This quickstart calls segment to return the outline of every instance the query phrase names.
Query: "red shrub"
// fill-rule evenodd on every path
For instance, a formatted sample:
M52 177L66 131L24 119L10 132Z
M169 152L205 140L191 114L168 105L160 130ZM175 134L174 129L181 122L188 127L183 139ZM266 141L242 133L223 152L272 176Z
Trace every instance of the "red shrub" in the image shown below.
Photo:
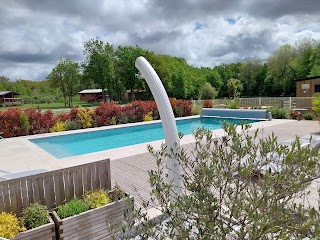
M53 116L53 114L52 110L49 109L45 111L44 114L41 115L40 122L40 126L41 126L39 130L40 130L40 133L45 133L49 132L49 130L55 123Z
M30 128L29 130L29 134L35 134L40 133L41 123L41 119L42 113L41 115L41 111L42 110L38 109L29 108L25 110L25 113L28 115Z
M182 117L187 116L191 116L192 114L192 102L189 100L176 100L176 105L174 109L175 116Z
M136 121L143 121L143 117L149 113L150 112L151 112L157 116L158 114L158 112L156 104L154 101L134 101L130 103L127 105L131 105L133 109L135 117L136 117Z
M213 108L213 105L212 100L203 100L202 104L203 108Z
M23 112L24 111L18 108L10 108L0 113L0 131L4 132L3 133L3 137L10 137L19 136L23 135L23 131L21 128L20 121L20 117Z
M54 122L61 121L61 122L65 122L70 120L70 114L64 113L66 112L62 112L57 114L54 116Z
M106 126L110 124L110 121L114 116L117 120L121 114L122 108L119 104L112 102L110 103L100 103L100 104L94 111L93 118L95 127L96 126Z

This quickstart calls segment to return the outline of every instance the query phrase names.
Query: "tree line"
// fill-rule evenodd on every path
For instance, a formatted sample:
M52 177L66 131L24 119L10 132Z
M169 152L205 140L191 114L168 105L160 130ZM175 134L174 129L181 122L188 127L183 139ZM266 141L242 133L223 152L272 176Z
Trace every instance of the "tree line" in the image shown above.
M120 46L116 48L111 44L92 39L84 43L84 61L80 63L62 57L49 74L44 82L34 82L22 80L11 82L5 77L0 77L0 90L14 90L26 96L34 92L50 95L50 91L60 95L64 100L66 105L72 105L72 96L76 95L79 90L90 88L99 88L104 89L110 98L117 101L123 100L125 90L143 89L147 91L147 95L151 96L145 81L136 77L138 71L134 65L136 58L143 55L154 68L162 81L169 96L180 99L206 99L218 97L239 97L274 96L295 96L295 80L313 76L320 75L320 42L313 39L305 39L292 45L285 44L272 53L266 62L256 59L249 58L242 62L218 65L211 68L207 67L193 67L184 58L158 54L137 46Z

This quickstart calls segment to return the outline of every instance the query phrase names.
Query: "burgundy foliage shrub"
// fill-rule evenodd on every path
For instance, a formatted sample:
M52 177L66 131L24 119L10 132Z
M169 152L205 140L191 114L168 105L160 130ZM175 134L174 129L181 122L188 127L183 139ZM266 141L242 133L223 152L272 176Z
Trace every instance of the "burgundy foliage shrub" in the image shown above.
M203 100L202 104L203 108L213 108L213 105L212 100Z

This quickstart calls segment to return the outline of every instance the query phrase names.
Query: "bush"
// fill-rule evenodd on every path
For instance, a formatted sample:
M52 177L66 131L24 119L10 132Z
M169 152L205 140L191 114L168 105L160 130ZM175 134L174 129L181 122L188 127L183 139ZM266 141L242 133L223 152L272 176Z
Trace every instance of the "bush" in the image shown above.
M81 105L78 110L77 115L78 120L81 124L83 129L92 127L92 119L91 115L93 115L94 111L94 110L86 108L82 108Z
M200 92L201 94L201 99L211 99L215 98L218 94L218 92L216 90L210 83L206 82L202 87Z
M112 191L110 191L108 195L109 195L109 198L112 202L121 200L121 199L125 197L125 195L124 191L122 191L120 187L116 182L115 186Z
M152 113L153 112L149 112L149 113L143 116L143 121L152 121L153 120Z
M307 112L302 115L305 120L312 120L316 117L315 116L312 112Z
M87 192L84 197L84 200L85 202L90 208L91 209L97 208L105 205L109 203L110 201L106 192L107 191L101 190L94 190L96 191Z
M24 134L28 134L30 127L28 116L24 111L20 116L20 122L21 128Z
M203 108L213 108L213 104L212 100L203 100L202 103Z
M66 124L66 130L74 130L81 129L81 124L79 122L72 120L71 121L67 121Z
M312 102L312 110L314 110L316 114L319 114L320 112L320 93L316 93L313 95Z
M239 99L233 99L227 102L227 104L228 108L231 109L239 109L240 107L240 103Z
M2 212L0 214L0 237L12 239L22 231L23 231L27 230L23 227L21 225L16 215L10 213Z
M22 215L23 219L23 223L26 228L29 229L38 227L45 224L49 222L49 218L50 218L48 209L44 206L37 203L33 203L35 204L32 204L24 210L23 211Z
M192 110L191 111L192 115L199 115L201 113L202 105L203 104L193 104L192 106Z
M58 132L65 131L66 129L66 122L62 122L58 120L52 128L50 128L50 132Z
M164 145L159 152L149 146L149 150L154 157L157 168L149 173L149 182L151 186L150 198L141 204L147 208L136 207L132 215L127 218L128 224L122 228L139 232L142 239L275 239L319 239L320 215L318 207L313 207L309 200L313 195L308 195L310 183L319 176L319 150L308 147L302 147L298 138L289 147L278 143L277 139L273 134L265 137L258 131L252 132L249 125L238 126L224 122L223 129L225 133L223 137L217 138L211 131L202 129L198 130L194 133L196 141L192 149L185 149L181 146L174 149ZM176 192L180 187L174 186L172 181L168 181L166 175L168 168L166 162L167 158L176 159L181 170L181 193ZM145 210L154 205L165 214L159 219L148 219ZM131 239L130 230L128 235L121 239ZM313 186L314 195L319 186ZM144 224L134 225L142 219Z
M272 118L277 119L288 119L289 117L289 113L290 113L289 109L283 108L273 107L275 108L270 108L269 111L271 112L272 116Z
M75 198L64 204L58 207L58 209L57 214L58 214L60 218L65 218L79 214L88 210L89 208L88 206L83 200Z

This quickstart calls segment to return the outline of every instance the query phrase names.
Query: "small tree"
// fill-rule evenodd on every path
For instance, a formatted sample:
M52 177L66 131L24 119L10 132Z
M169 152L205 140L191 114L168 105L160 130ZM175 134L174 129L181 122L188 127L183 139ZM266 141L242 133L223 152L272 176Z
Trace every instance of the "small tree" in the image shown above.
M202 86L201 91L201 99L211 99L215 98L218 94L218 93L214 87L211 87L213 86L209 83L207 82Z
M229 95L231 98L235 98L239 97L242 90L243 90L243 86L240 80L232 78L228 80L227 85L229 93Z
M206 239L300 239L305 238L314 239L320 236L319 212L311 206L304 203L308 193L306 186L319 175L319 153L317 149L312 149L308 147L301 148L299 138L293 142L291 148L277 143L277 139L274 135L258 139L259 131L249 132L249 125L241 125L240 134L235 125L224 123L223 127L225 134L222 138L216 139L210 131L202 129L196 131L194 149L189 152L180 146L177 151L170 150L164 145L160 151L156 151L149 145L149 150L157 160L157 169L149 172L150 182L152 189L150 201L144 201L143 206L149 208L153 206L159 209L163 214L159 223L155 220L148 219L146 212L136 208L133 214L123 229L129 229L135 234L124 234L123 238L129 238L138 233L142 239ZM176 195L176 201L170 201L170 196L173 191L173 185L165 176L167 172L165 161L167 157L174 158L178 160L182 170L183 192L186 194Z

